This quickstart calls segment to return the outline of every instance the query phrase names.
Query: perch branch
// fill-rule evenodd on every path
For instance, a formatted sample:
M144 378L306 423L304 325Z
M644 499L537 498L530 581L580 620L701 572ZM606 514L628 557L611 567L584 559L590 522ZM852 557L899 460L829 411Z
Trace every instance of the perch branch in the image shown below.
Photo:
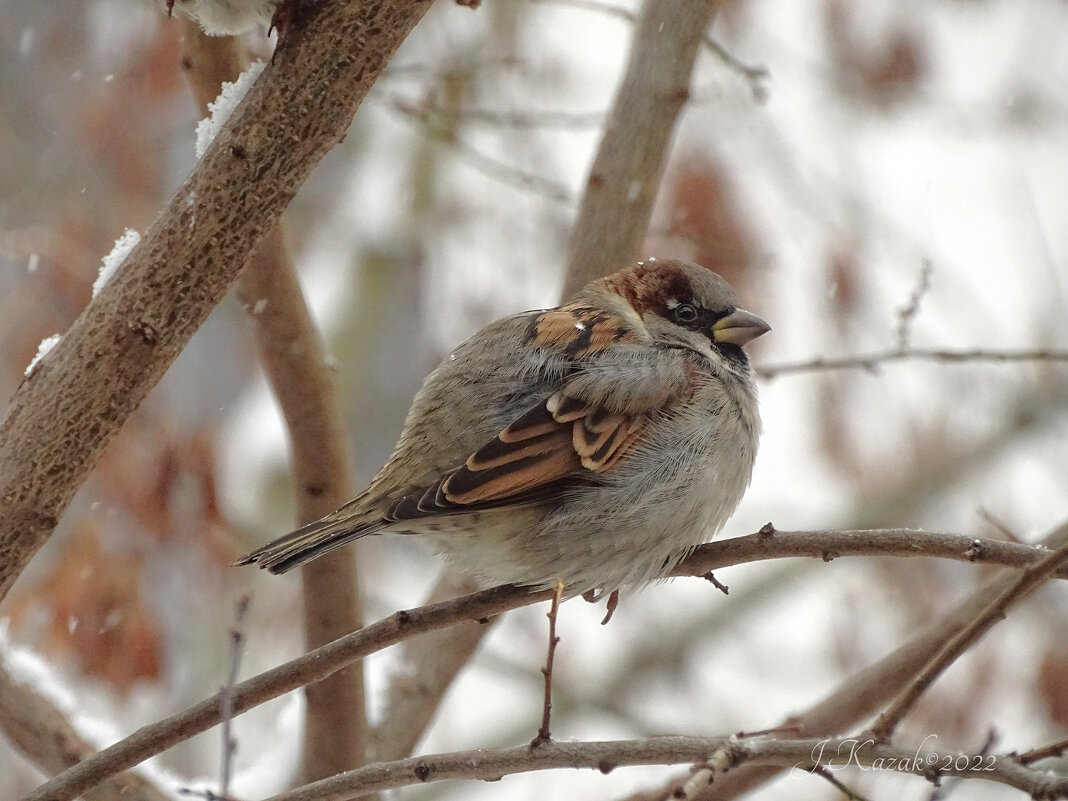
M1043 547L954 534L921 531L913 529L878 529L847 531L822 530L812 531L778 531L769 524L755 534L705 543L674 569L673 575L702 576L711 571L738 564L761 560L794 557L811 557L828 561L845 556L932 557L960 561L996 564L1018 568L1025 568L1036 563L1050 551ZM1062 566L1053 573L1059 578L1068 578L1068 566Z

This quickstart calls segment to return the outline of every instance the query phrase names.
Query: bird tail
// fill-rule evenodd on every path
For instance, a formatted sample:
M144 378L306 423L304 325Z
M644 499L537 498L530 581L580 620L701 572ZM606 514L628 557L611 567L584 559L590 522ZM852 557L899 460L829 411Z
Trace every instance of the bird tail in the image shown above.
M361 519L350 514L339 514L340 510L322 519L306 525L267 544L235 561L234 566L245 565L254 563L274 574L281 574L374 531L381 527L381 521Z

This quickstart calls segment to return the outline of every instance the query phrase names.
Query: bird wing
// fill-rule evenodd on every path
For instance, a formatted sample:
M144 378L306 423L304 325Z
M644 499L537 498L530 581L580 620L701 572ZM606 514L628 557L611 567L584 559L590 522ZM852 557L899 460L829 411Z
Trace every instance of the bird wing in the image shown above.
M397 522L513 506L534 502L557 493L566 488L595 480L596 474L610 468L631 447L641 433L645 417L605 412L603 408L557 392L528 410L471 455L464 463L446 472L430 486L397 497L381 516L369 512L365 496L360 497L320 520L308 524L242 557L233 564L256 563L274 573L286 572L344 544Z
M561 386L546 399L527 409L459 464L442 470L435 481L391 498L383 516L388 523L521 505L553 497L575 487L599 482L598 476L613 468L644 436L651 420L694 391L695 374L690 364L692 356L680 349L650 347L640 321L577 303L530 316L525 331L525 345L568 355L572 369Z
M595 482L597 474L609 469L621 458L640 436L647 415L612 412L581 399L570 397L561 390L529 409L466 459L464 463L446 472L435 482L421 491L409 493L395 501L384 517L391 522L467 512L533 502L555 494L570 485Z

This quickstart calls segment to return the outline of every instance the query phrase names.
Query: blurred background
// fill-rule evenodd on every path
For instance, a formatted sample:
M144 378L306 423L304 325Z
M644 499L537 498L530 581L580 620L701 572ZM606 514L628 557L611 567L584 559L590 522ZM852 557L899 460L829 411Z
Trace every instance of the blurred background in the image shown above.
M757 367L911 347L965 349L1068 348L1068 5L1061 0L731 0L718 15L694 77L643 255L687 258L721 271L774 330L750 349ZM557 302L570 226L630 42L632 3L592 0L500 0L473 11L441 1L418 26L358 114L346 140L327 156L288 211L288 230L303 284L336 362L361 486L390 453L411 397L435 361L492 318ZM113 444L53 535L0 608L0 636L10 665L55 691L101 745L213 693L223 680L235 599L252 591L244 676L300 654L299 579L227 567L232 558L292 527L286 437L257 362L245 313L231 297L217 309ZM179 68L179 25L150 0L56 0L0 5L0 395L10 398L42 338L65 331L88 302L101 259L127 228L144 232L194 164L195 105ZM771 727L830 693L843 679L882 656L992 573L992 568L922 559L771 562L721 571L728 598L700 580L673 580L624 599L610 626L598 626L603 610L574 600L561 609L552 732L559 738L610 739L665 733L709 735ZM1023 364L904 362L837 372L810 370L760 381L765 432L752 488L722 536L751 533L770 520L781 529L907 527L1033 541L1068 516L1068 365L1041 360ZM994 731L996 751L1023 750L1064 736L1068 723L1067 596L1051 585L1023 605L945 675L908 719L901 736L945 750L977 751ZM420 753L521 744L535 734L541 709L544 607L508 613L449 692ZM617 798L679 772L644 767L603 775L560 771L511 777L499 784L439 784L399 792L407 799ZM239 718L236 796L256 798L284 786L298 757L299 693ZM368 620L420 603L441 562L412 538L379 537L358 546ZM185 787L218 774L217 731L168 751L154 763ZM0 801L33 789L42 777L0 738ZM888 797L927 799L933 790L923 780L860 773L843 778ZM821 779L789 775L755 793L761 799L838 797ZM383 713L375 695L402 666L389 650L366 662L372 718ZM1018 798L1015 790L971 783L968 798ZM247 37L253 53L270 56L263 31Z

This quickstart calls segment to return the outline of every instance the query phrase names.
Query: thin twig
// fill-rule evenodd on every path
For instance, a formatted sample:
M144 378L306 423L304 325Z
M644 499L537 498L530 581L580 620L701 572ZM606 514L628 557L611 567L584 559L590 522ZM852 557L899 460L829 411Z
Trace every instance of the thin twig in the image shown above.
M1019 543L1023 540L1003 521L998 518L986 508L980 507L977 511L979 517L1001 533L1006 540L1010 542Z
M859 355L831 358L818 358L802 361L758 366L754 369L758 376L767 379L773 379L781 376L814 372L861 369L876 373L881 366L889 363L921 360L948 363L969 363L1068 362L1068 350L1050 349L1036 349L1012 351L1002 351L977 348L960 350L943 349L910 348L906 350L883 350Z
M928 663L916 678L890 705L880 716L870 731L879 740L887 740L900 722L920 697L942 672L999 620L1003 618L1009 607L1026 597L1049 578L1068 557L1068 543L1054 550L1037 562L1025 569L1013 583L997 596L966 626L948 641L944 646Z
M231 648L229 669L226 682L220 693L222 748L220 787L220 797L228 798L234 753L236 753L237 744L231 732L231 725L234 714L234 691L240 666L244 641L244 627L250 601L249 595L244 595L237 602L235 613L234 624L230 631L230 642Z
M838 790L850 801L868 801L868 799L849 787L839 780L824 766L817 765L809 769L809 772L825 780Z
M552 599L550 609L547 614L549 631L546 662L541 671L544 677L544 694L542 720L536 736L530 743L530 748L537 748L551 741L550 724L552 701L552 677L556 648L560 640L556 633L556 625L559 608L564 590L563 580L557 579L557 584Z
M548 110L540 111L508 111L473 108L454 109L427 101L412 100L397 92L384 92L382 98L395 111L425 123L434 117L443 117L451 122L480 123L506 128L555 128L582 129L599 127L604 121L606 112L569 112Z
M570 189L563 184L504 162L473 147L455 135L455 122L461 117L438 113L436 117L417 105L395 99L390 104L391 108L400 113L407 119L417 124L424 135L436 140L447 143L456 156L487 177L525 192L534 192L562 205L573 206L576 200ZM448 125L442 122L447 119ZM466 112L462 116L466 120Z
M910 295L906 305L898 311L897 343L899 351L907 351L911 343L911 326L919 311L923 299L930 290L933 268L930 260L924 260L916 285Z
M961 786L963 780L951 776L948 780L935 782L927 801L946 801L946 798L956 789ZM977 752L977 756L983 757L989 754L993 749L996 744L998 738L996 730L992 728L988 730L987 735L981 749Z
M754 100L759 103L765 102L768 97L767 81L771 71L763 64L747 64L729 51L717 40L707 35L704 41L705 47L717 56L723 63L745 79Z
M1060 757L1068 750L1068 737L1054 743L1021 753L1013 755L1015 759L1025 766L1045 759Z
M535 192L555 202L572 207L576 201L574 194L566 185L535 173L529 172L484 153L456 137L442 131L428 120L423 126L426 133L450 144L458 156L483 174L500 182L525 192Z
M729 587L716 578L713 572L710 571L702 577L723 593L725 595L729 595Z

